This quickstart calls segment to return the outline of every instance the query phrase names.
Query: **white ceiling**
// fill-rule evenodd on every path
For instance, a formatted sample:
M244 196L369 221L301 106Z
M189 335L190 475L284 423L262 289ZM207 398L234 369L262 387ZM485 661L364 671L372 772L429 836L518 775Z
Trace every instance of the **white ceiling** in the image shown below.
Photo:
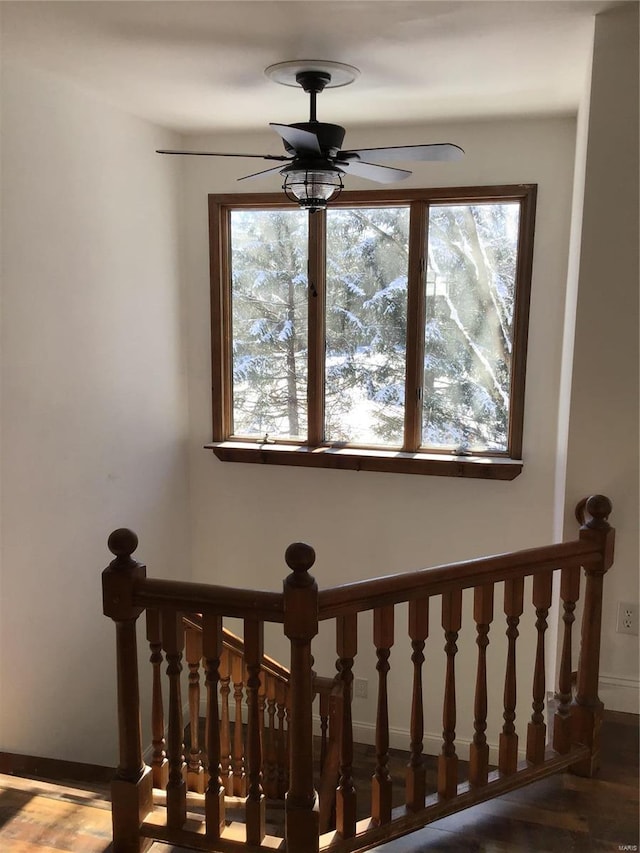
M571 113L576 110L587 74L594 14L619 3L576 0L468 0L459 3L436 0L240 0L174 0L46 2L1 2L3 57L63 75L116 106L164 126L187 133L263 129L270 120L286 123L308 119L306 95L267 80L262 71L271 63L295 59L325 59L353 64L361 70L361 77L351 86L325 91L318 103L319 120L350 124L416 123L444 119Z

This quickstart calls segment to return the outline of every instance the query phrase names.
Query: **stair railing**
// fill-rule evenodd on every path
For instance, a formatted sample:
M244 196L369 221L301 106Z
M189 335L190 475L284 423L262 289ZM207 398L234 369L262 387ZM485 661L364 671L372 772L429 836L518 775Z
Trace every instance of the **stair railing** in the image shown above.
M248 675L245 659L244 640L223 627L222 632L222 654L219 670L219 692L220 712L219 727L221 776L227 797L246 797L246 779L245 771L246 756L243 717L243 700L246 695ZM260 666L259 711L263 742L263 770L262 785L267 799L283 800L288 786L288 766L289 670L271 657L264 654ZM201 667L203 663L202 616L197 614L182 617L185 630L185 659L188 665L189 749L185 755L187 791L204 794L208 768L207 736L206 724L210 717L210 708L205 713L205 746L201 745ZM153 738L151 761L153 788L165 790L168 776L166 749L161 667L163 662L159 617L159 610L147 609L147 639L149 643L153 668L152 708L151 714ZM314 697L318 696L318 713L320 732L319 772L321 776L329 748L329 719L336 716L331 710L335 695L341 691L333 679L313 675Z
M285 558L290 570L282 594L145 578L145 568L132 558L138 539L128 530L115 531L108 541L115 558L103 574L104 610L116 623L120 760L113 786L114 853L144 850L152 838L211 851L287 849L288 853L309 853L330 848L335 853L364 850L377 843L406 834L434 820L567 768L580 775L592 775L598 767L599 731L604 707L597 696L603 578L612 563L614 534L607 521L612 505L604 496L594 496L577 506L580 531L578 540L348 584L319 592L310 570L315 559L314 550L300 542L288 547ZM263 622L281 623L292 648L287 692L289 761L284 840L266 834L264 784L269 777L263 707L270 700L263 648ZM376 764L372 777L370 816L360 820L353 771L352 684L357 648L358 613L372 611L378 678L375 738ZM247 714L244 799L245 823L241 825L224 818L230 773L224 754L224 679L233 677L233 656L224 642L223 617L243 618ZM409 716L410 752L402 805L395 805L389 770L389 715L388 682L396 606L407 605L413 681ZM439 596L446 657L442 742L435 790L428 792L422 751L424 738L423 652L429 632L429 600ZM468 778L461 783L455 732L457 715L455 667L464 589L473 589L477 652L473 741L470 747ZM158 691L159 651L165 655L169 697L165 751L159 720L155 718L153 771L142 762L135 622L143 610L157 612L146 622L152 653L154 697ZM315 690L311 644L321 620L333 620L336 634L337 678L321 703L334 735L325 740L323 787L330 787L319 810L314 781L312 704ZM192 621L201 613L201 645L187 639L187 662L193 676L198 655L204 660L207 701L205 756L200 767L199 748L185 762L180 674L185 640L184 615ZM487 657L497 583L502 585L507 642L502 730L499 734L498 767L490 770L487 737ZM516 725L516 696L523 679L517 668L517 639L527 577L532 577L532 602L536 616L535 664L531 676L532 716L526 727L525 760L518 762L519 734ZM557 702L550 744L545 721L545 639L555 571L559 571L563 627ZM579 596L581 566L585 574L584 603L576 694L571 683L574 610ZM162 782L166 773L166 810L153 808L152 774ZM330 771L340 765L335 795L335 829L326 831L333 808ZM187 792L190 777L205 793ZM200 820L191 808L201 807L205 818ZM200 706L194 691L189 707Z

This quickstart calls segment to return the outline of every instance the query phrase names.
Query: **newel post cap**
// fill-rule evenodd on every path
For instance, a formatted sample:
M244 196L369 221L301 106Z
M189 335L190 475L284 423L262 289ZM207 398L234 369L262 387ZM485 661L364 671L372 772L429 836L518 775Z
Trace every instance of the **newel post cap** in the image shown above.
M586 503L586 511L592 517L585 525L591 529L609 529L608 518L612 510L612 501L606 496L597 494L589 497Z
M109 535L107 542L108 549L116 558L128 563L128 560L136 549L138 545L138 537L135 532L127 528L118 528Z
M602 553L602 567L596 571L605 572L613 565L615 530L609 525L608 518L612 510L612 502L607 496L596 494L580 501L576 508L576 517L580 524L580 539L591 540L598 543L598 546Z
M301 542L297 542L289 545L285 552L285 561L287 565L293 573L287 578L287 582L295 586L309 586L314 582L314 578L308 572L315 563L316 555L314 549L308 544Z
M608 523L608 518L612 510L612 501L605 495L596 494L580 500L575 509L575 515L578 522L582 528L595 529L607 529L611 526Z
M283 585L284 597L284 626L285 634L291 639L305 640L310 641L318 632L318 589L315 579L309 572L315 561L315 551L310 545L300 542L290 544L285 553L285 561L291 572L284 581Z
M134 531L127 528L120 528L113 531L108 537L107 545L114 557L102 574L103 598L103 613L116 621L125 621L138 618L143 608L133 606L133 590L134 582L146 577L146 567L133 559L132 555L138 544L138 538Z

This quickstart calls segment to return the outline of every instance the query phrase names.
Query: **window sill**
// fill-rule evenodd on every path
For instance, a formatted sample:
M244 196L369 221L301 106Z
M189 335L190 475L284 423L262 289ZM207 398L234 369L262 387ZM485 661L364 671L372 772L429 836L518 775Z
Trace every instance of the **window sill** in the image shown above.
M211 449L220 461L299 466L306 467L401 473L500 480L512 480L521 473L523 465L522 460L516 460L505 457L462 457L451 455L420 452L412 453L393 451L336 447L319 447L315 448L294 444L260 444L251 442L225 441L205 445L205 449Z

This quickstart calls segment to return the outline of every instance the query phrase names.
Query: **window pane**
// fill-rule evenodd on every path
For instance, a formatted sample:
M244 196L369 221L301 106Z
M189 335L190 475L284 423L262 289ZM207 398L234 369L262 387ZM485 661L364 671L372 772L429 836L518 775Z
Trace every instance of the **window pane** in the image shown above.
M401 445L403 440L407 302L409 206L385 208L329 209L327 215L325 438L330 441L344 441L362 444Z
M233 431L234 435L280 438L304 438L307 432L307 244L307 213L301 210L238 210L231 213L232 349L233 395Z
M428 239L429 243L426 291L425 365L422 442L424 446L450 447L463 451L507 451L516 266L519 216L519 202L437 205L430 207Z

